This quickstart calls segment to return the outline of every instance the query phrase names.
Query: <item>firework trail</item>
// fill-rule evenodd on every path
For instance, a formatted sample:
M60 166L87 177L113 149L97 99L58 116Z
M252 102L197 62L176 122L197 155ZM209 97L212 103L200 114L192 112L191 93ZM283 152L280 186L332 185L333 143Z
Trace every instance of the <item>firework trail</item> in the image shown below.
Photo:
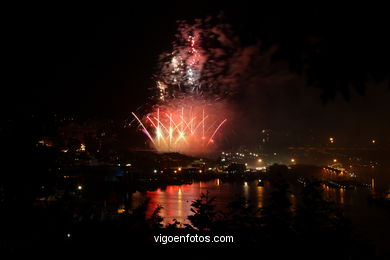
M220 121L219 117L215 115L210 107L193 100L188 100L187 104L172 104L161 106L157 106L155 111L145 116L144 123L133 113L142 130L149 139L154 148L158 151L163 152L177 152L193 154L202 154L211 149L214 144L214 138L217 134L220 128L226 123L227 119Z

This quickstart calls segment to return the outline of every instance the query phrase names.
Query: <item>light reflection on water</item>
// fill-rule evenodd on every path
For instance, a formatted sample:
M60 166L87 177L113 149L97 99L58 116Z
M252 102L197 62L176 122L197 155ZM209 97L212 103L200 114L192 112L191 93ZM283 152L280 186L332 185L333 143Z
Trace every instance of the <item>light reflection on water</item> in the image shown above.
M164 218L163 224L172 223L174 219L182 223L190 223L186 218L194 213L191 210L191 203L200 198L201 194L209 192L209 197L216 197L214 202L217 210L226 210L228 203L238 199L239 197L243 197L259 208L264 207L270 187L267 181L264 186L258 186L258 181L223 183L219 178L211 181L205 182L199 181L192 184L176 185L168 185L165 190L160 188L154 191L147 191L145 195L137 194L137 201L134 205L139 205L143 199L147 198L149 201L146 217L149 218L158 205L163 207L159 214ZM324 199L329 200L336 201L336 204L343 205L345 202L345 190L341 189L331 188L324 185ZM296 195L290 194L291 207L292 211L296 211L297 203Z
M145 198L149 199L148 209L146 214L148 218L160 204L163 208L159 214L164 218L164 224L172 223L174 219L182 223L190 223L187 219L188 216L193 214L191 211L191 202L200 198L202 193L205 194L209 191L209 197L216 197L214 202L217 210L225 210L228 204L240 197L244 197L252 203L260 208L264 206L264 195L267 188L265 187L258 186L258 181L241 182L233 183L224 183L219 179L206 182L194 182L193 184L177 185L168 185L165 190L161 189L146 192Z
M202 193L209 192L209 197L217 197L214 202L217 210L225 210L229 203L242 197L250 201L250 203L257 206L257 208L263 208L267 203L267 199L270 188L270 184L264 181L264 186L258 186L258 181L239 182L229 183L224 183L219 179L206 182L199 181L191 184L177 185L168 185L165 190L160 188L154 191L148 191L145 193L136 192L132 198L132 206L133 208L141 204L145 199L149 200L146 216L148 219L159 204L163 208L159 213L164 219L163 224L173 223L173 218L182 223L190 223L186 218L194 213L191 210L191 203L200 198ZM323 185L323 196L325 200L333 201L342 207L346 204L357 204L354 198L356 191L334 188ZM289 195L291 204L291 210L294 212L297 206L297 197L296 191Z
M228 183L224 183L218 179L206 182L196 182L179 186L173 185L166 186L166 189L158 189L155 191L149 191L145 193L137 192L133 194L131 199L133 208L142 203L145 198L149 198L149 202L146 216L148 219L158 205L165 207L160 213L164 219L163 224L166 225L173 222L173 218L182 223L189 223L187 217L193 214L191 211L191 202L200 198L201 193L206 193L208 190L210 195L216 197L215 203L218 210L225 210L228 203L235 200L241 196L243 196L259 208L267 206L267 200L270 189L270 182L264 182L264 186L258 186L258 181ZM370 190L358 189L340 189L329 187L323 184L323 197L325 200L332 201L341 207L347 217L351 220L357 234L368 234L369 238L382 237L386 237L390 232L390 226L388 220L390 217L390 213L383 208L367 203L367 195ZM291 208L293 212L297 205L298 196L302 187L290 187L293 193L290 194ZM379 239L375 243L381 248L387 248L389 239Z
M263 207L264 193L264 187L260 186L257 186L257 206L258 208L262 208Z
M323 192L323 196L325 200L332 201L341 206L343 206L344 205L346 200L347 200L350 202L352 202L352 197L355 192L354 190L350 190L348 193L348 196L346 196L346 189L342 188L336 188L330 187L324 184L322 186Z

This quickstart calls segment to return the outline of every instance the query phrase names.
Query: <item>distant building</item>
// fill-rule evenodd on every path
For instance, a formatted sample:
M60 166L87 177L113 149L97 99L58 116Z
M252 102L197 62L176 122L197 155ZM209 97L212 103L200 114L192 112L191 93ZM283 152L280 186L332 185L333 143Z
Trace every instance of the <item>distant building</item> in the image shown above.
M225 171L227 172L225 173L232 174L241 174L245 172L246 170L246 166L245 164L233 163L231 164L227 167Z

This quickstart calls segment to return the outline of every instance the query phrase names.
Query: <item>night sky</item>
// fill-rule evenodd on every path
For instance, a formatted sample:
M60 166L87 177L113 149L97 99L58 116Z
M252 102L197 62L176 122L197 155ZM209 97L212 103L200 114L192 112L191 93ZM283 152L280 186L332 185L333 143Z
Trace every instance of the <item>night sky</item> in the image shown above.
M164 2L159 4L149 3L140 6L132 3L115 5L91 4L71 4L67 3L15 5L4 8L5 14L3 37L6 69L2 90L1 114L3 119L11 119L35 113L72 113L84 116L103 117L123 119L140 106L148 102L149 90L155 83L152 77L156 70L158 55L170 49L176 30L178 20L189 20L223 14L227 22L231 24L244 45L249 46L260 40L263 54L278 46L272 58L272 70L251 87L243 86L238 96L232 98L231 103L237 114L237 119L245 128L232 130L232 139L245 132L249 138L264 128L289 131L292 135L313 132L321 136L333 135L344 136L350 139L372 136L385 140L390 129L390 98L389 83L390 61L387 17L383 6L286 6L266 4L254 5L244 1L230 4L215 2Z

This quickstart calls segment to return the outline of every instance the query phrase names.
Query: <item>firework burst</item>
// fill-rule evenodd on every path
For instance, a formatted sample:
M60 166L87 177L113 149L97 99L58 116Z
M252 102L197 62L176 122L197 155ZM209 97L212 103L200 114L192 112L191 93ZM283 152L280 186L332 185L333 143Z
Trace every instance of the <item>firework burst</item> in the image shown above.
M228 113L227 105L223 103L223 95L229 95L232 84L232 77L225 72L229 70L229 66L238 66L233 62L229 62L229 57L233 59L232 51L237 43L236 38L227 36L228 26L222 25L211 27L199 20L191 25L185 22L180 22L176 41L173 44L173 50L160 56L159 72L156 76L155 101L152 112L140 117L133 112L133 116L139 124L140 128L148 138L152 146L159 152L179 152L187 154L205 154L214 151L216 147L216 142L227 122Z
M221 119L209 111L213 108L202 102L188 100L185 103L181 102L177 104L172 104L161 106L156 106L156 110L145 116L142 120L133 113L140 126L152 145L157 151L164 152L178 152L190 154L200 154L212 151L215 147L215 140L218 136L218 132L226 122L227 118Z

